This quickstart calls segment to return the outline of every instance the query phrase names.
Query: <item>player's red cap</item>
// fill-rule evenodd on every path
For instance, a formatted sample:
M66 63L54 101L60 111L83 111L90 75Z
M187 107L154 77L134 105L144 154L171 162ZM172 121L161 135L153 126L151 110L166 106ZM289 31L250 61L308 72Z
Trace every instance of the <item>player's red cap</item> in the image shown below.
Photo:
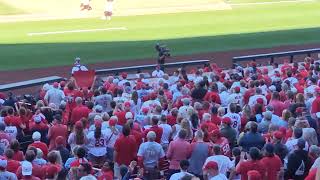
M222 119L222 123L230 125L231 123L231 119L229 117L225 117Z
M238 86L234 88L235 92L238 93L240 92L240 86L239 88Z
M204 170L215 169L213 170L218 170L218 166L217 162L213 161L209 161L204 167Z

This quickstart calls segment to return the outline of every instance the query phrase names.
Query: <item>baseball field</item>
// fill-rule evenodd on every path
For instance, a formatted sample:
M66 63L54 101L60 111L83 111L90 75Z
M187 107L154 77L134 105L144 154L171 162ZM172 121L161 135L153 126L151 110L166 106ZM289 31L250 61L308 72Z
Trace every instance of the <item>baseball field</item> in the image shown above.
M165 44L171 49L173 56L194 56L206 53L262 48L271 48L289 45L306 45L311 44L316 45L320 44L320 0L231 0L227 1L217 0L165 0L161 1L149 0L114 0L114 16L111 21L100 20L104 5L102 0L92 0L93 10L89 12L79 12L79 1L75 0L64 1L60 0L35 0L27 3L23 0L0 0L0 71L10 71L72 65L74 57L78 56L82 58L82 63L87 64L103 62L112 63L127 62L131 60L148 59L152 60L157 56L153 46L158 42Z

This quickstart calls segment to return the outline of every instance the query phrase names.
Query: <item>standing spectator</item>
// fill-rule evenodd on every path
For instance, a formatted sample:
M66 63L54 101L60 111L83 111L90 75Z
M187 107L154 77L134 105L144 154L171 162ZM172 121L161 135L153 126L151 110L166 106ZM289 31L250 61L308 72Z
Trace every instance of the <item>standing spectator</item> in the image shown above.
M53 84L53 88L52 88L47 91L45 96L44 99L45 100L47 104L51 104L52 103L56 105L58 107L59 107L62 100L65 100L65 95L63 91L59 89L59 84L58 82L54 82Z
M164 130L163 131L161 139L161 144L164 150L165 151L166 151L169 145L170 137L171 139L172 127L168 124L167 123L167 117L163 115L162 117L161 115L159 127L160 127Z
M111 179L110 180L114 179L114 175L113 171L112 164L111 162L105 162L100 172L100 175L98 176L98 180L107 180Z
M147 139L148 141L141 144L139 148L137 156L138 156L138 163L140 167L144 167L145 172L144 176L148 179L155 179L159 176L158 175L157 169L159 169L159 161L163 160L165 156L165 154L162 147L159 143L155 142L156 137L156 133L150 130L147 134Z
M281 159L282 163L284 163L284 159L287 155L288 154L288 150L286 146L284 145L282 141L283 141L283 137L284 137L283 133L280 131L275 131L273 134L274 153Z
M45 158L47 157L48 152L48 148L46 144L42 142L41 141L41 134L39 132L35 132L32 134L32 138L34 142L27 147L33 146L32 147L38 148L42 151Z
M7 160L3 158L0 158L0 179L9 180L17 180L17 176L13 173L6 170L8 163L7 165Z
M112 110L110 104L110 103L112 100L112 96L109 94L107 94L107 90L104 86L102 89L101 87L101 94L94 99L95 105L99 105L101 106L103 111L106 112L110 112Z
M87 138L84 131L83 125L81 121L77 121L79 122L76 122L74 127L73 128L73 132L70 133L68 140L68 144L69 144L71 149L72 149L76 146L84 146L87 142Z
M201 130L197 130L195 134L195 142L191 143L191 155L189 160L190 164L189 170L190 172L198 177L200 177L203 175L202 170L202 168L210 152L210 148L209 144L203 141L204 135L204 134Z
M67 139L68 135L68 131L67 126L62 124L62 119L61 115L58 114L54 116L54 125L49 128L48 137L50 143L49 146L49 150L55 149L56 147L55 143L55 139L59 136L66 137Z
M282 167L282 163L280 158L275 154L274 153L274 148L273 144L266 144L265 148L265 157L261 159L261 162L265 165L266 173L266 179L280 179L280 171Z
M262 94L262 92L261 88L256 88L255 93L256 91L255 95L254 95L249 98L249 102L248 105L252 108L254 108L254 105L258 103L258 99L262 99L263 101L263 105L265 106L267 105L267 101L266 97Z
M62 163L65 164L65 163L70 156L70 152L69 151L65 146L65 141L64 137L60 136L58 136L55 140L56 148L55 150L59 152L61 157Z
M272 113L271 111L267 111L263 113L263 117L262 121L258 124L258 132L264 134L268 132L269 127L271 123L272 117Z
M227 180L227 178L224 174L220 173L218 163L214 161L211 161L209 162L205 165L203 169L205 176L206 177L210 178L210 180Z
M262 149L265 143L265 139L261 136L261 134L257 132L257 123L253 122L251 122L250 125L250 131L245 134L240 140L239 143L239 145L247 151L252 147L256 147L260 149Z
M115 163L114 170L115 173L115 177L120 177L120 173L119 169L121 165L125 165L128 166L133 159L136 158L137 149L136 144L135 138L134 137L130 135L130 127L128 126L124 126L122 130L122 134L116 141L114 145L114 155L113 155Z
M303 150L305 149L306 142L301 137L297 142L297 146L296 148L288 157L287 171L285 173L285 178L291 179L302 180L306 177L312 164L311 165L311 160L308 155L308 151Z
M76 107L72 110L71 117L71 124L74 124L82 118L88 118L88 116L90 112L88 108L89 107L87 107L82 104L83 102L83 101L81 97L77 97L75 100L76 104Z
M16 172L16 171L20 166L20 161L17 161L12 159L14 154L14 151L11 149L7 149L5 152L5 156L7 160L7 171L14 173Z
M228 172L232 173L234 170L234 165L230 159L230 158L224 155L222 155L221 151L221 147L218 145L214 145L213 148L213 155L207 158L204 164L206 165L204 167L209 163L213 161L217 163L218 163L218 167L219 173L224 174L222 175L227 175L227 171Z
M285 105L281 100L280 102L280 97L279 92L276 91L272 93L272 97L270 101L269 106L272 106L274 110L274 114L278 116L281 116L282 115L282 111L285 109Z
M147 133L150 131L154 131L156 134L156 140L154 140L158 143L161 143L161 139L162 137L163 131L162 127L158 126L159 118L158 116L153 116L151 119L151 127L145 130L144 133L144 137L146 137Z
M237 135L239 135L241 128L241 118L239 114L237 113L236 112L237 108L236 104L232 103L229 106L229 108L228 113L223 116L224 117L229 117L231 120L231 127L235 129L237 133Z
M192 100L198 101L202 101L205 96L207 92L207 90L205 88L205 83L204 81L200 81L200 82L196 84L196 88L192 91L191 96L194 99Z
M209 133L209 139L211 143L219 145L221 149L222 154L229 157L231 156L231 151L230 146L228 141L229 140L224 137L222 137L220 131L217 129Z
M17 169L16 174L18 178L19 179L20 179L27 174L25 174L26 170L26 166L27 168L29 173L28 174L31 175L32 175L38 178L43 179L45 174L44 173L41 166L37 165L38 164L33 163L34 158L35 160L36 155L34 151L32 150L27 150L25 156L25 161L23 161L21 166ZM24 163L28 164L27 166L25 165L24 167ZM31 165L31 169L30 167Z
M302 138L303 132L302 128L294 128L293 133L293 137L287 140L287 142L285 144L288 150L288 152L290 152L294 151L296 146L297 146L298 140L298 139ZM307 141L305 141L306 145L305 143L304 150L306 150L307 151L309 146Z
M318 88L315 88L315 92L314 94L315 98L312 103L311 112L313 115L314 117L316 113L319 112L320 112L320 87L316 87Z
M248 171L252 170L256 170L261 174L262 178L265 178L265 167L263 163L259 160L260 158L260 152L258 148L254 147L253 147L249 149L249 154L247 154L247 156L248 158L246 162L244 158L245 153L243 152L241 153L241 157L240 161L236 167L236 173L241 175L241 180L248 180L248 174L247 176Z
M230 146L231 150L236 144L236 139L237 133L235 129L231 127L231 125L232 123L230 118L228 117L226 117L222 119L222 122L220 128L221 126L220 132L222 136L228 139Z
M193 174L188 173L189 163L187 160L181 160L179 164L180 166L180 172L179 172L172 174L172 175L169 180L177 180L181 179L187 175L193 176L191 175Z
M19 141L15 140L11 142L10 145L10 150L11 148L14 152L13 159L19 161L23 161L24 159L24 155L22 151L20 151L20 145Z
M191 151L191 147L190 143L186 141L187 131L183 129L181 129L176 140L170 142L169 147L167 153L167 157L170 161L169 172L169 176L170 178L172 174L179 172L179 162L182 160L188 159L190 155Z
M96 180L96 179L92 174L91 176L92 170L92 166L88 163L81 163L77 170L77 177L81 179L79 180Z

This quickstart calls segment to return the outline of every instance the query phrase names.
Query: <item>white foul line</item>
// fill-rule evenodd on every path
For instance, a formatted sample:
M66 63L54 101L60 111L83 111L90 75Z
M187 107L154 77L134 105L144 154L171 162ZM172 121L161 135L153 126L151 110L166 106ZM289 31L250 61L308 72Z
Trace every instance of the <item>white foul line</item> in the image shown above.
M125 27L115 27L113 28L109 28L95 29L91 29L75 30L59 31L45 32L41 32L27 33L28 36L45 35L57 34L74 33L91 32L105 31L109 31L124 30L129 30Z
M230 3L231 6L235 6L250 5L257 5L272 4L287 3L292 3L307 2L312 2L316 0L284 0L282 1L261 2L243 3Z

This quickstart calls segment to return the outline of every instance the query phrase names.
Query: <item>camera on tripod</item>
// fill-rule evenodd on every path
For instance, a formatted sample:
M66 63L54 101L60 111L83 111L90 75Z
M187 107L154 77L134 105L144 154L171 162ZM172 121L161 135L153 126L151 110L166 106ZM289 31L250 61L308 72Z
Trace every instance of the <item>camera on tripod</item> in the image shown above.
M159 43L158 42L155 46L155 48L158 53L158 64L164 64L165 62L165 58L169 57L171 56L170 51L170 49L165 46L167 45L162 45Z

